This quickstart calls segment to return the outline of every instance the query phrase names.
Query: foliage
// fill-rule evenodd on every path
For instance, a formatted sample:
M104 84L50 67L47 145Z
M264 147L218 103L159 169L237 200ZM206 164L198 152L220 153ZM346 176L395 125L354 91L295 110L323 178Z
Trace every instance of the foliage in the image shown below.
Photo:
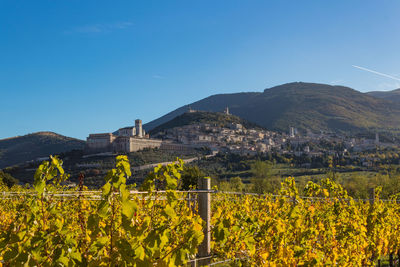
M321 199L301 198L293 178L289 178L282 182L279 196L265 195L255 196L247 195L243 196L219 194L214 201L212 222L213 228L213 251L221 258L235 259L237 264L254 266L371 266L382 256L397 252L400 247L400 243L398 223L400 219L399 207L396 201L384 202L380 200L378 193L372 205L368 202L357 202L347 195L343 187L328 179L323 180L318 184L311 182L305 188L308 197L316 197Z
M18 184L18 180L9 174L4 172L0 170L0 184L3 184L10 188L15 185Z
M41 157L45 157L51 154L57 154L75 149L83 149L85 144L83 140L76 139L64 136L51 132L39 132L5 139L0 140L0 168L4 168L16 164L20 164L29 161L35 160Z
M0 200L0 259L8 266L52 266L56 265L67 266L154 266L172 266L185 264L190 257L196 254L197 248L203 238L202 221L199 216L182 201L182 194L176 191L182 168L182 162L156 167L152 175L152 183L148 183L147 192L133 195L126 189L126 179L131 176L130 165L126 156L117 156L116 167L108 172L105 185L103 186L100 200L92 200L85 197L90 193L82 185L74 190L79 193L77 197L59 199L56 194L69 192L59 184L69 177L62 168L62 161L54 157L40 165L35 175L34 190L29 190L11 199ZM165 196L159 196L154 187L160 180L167 189Z
M241 192L243 191L245 186L244 185L240 177L233 177L228 181L224 181L219 184L218 189L224 192Z
M251 168L250 170L253 176L252 180L251 180L253 187L253 192L262 194L268 192L272 192L273 188L274 188L273 184L271 184L272 179L271 174L271 170L273 166L272 162L266 161L262 161L258 160L253 164L252 163Z
M263 179L268 178L271 174L272 163L268 161L262 161L258 160L253 164L251 166L251 171L253 175L254 178L259 179Z
M192 189L197 187L198 179L201 178L205 177L205 174L200 170L198 166L184 166L181 178L182 179L182 183L181 187L183 190L187 190Z
M143 192L130 192L125 184L132 174L127 156L117 156L115 167L107 173L100 199L89 198L91 193L81 184L72 192L60 184L68 178L62 167L63 162L55 156L38 167L35 176L34 189L20 188L21 194L0 200L0 259L7 266L181 266L196 255L197 248L203 239L203 222L197 214L196 207L188 206L183 193L177 191L182 182L183 161L179 160L173 164L157 167L149 175L142 187ZM380 258L400 250L400 230L398 226L400 219L399 195L394 195L389 202L380 200L381 188L377 188L373 201L357 201L350 196L343 186L329 179L322 179L319 183L308 182L304 189L300 189L292 177L283 181L277 195L241 195L218 193L213 195L211 224L212 228L212 250L214 255L223 259L233 259L235 264L250 266L292 266L303 265L324 266L328 265L347 266L371 266ZM240 178L233 178L230 185L240 191L242 184ZM8 193L8 187L0 185L2 192ZM165 190L165 194L160 194L158 190ZM300 196L300 192L304 192L305 196ZM75 191L76 195L68 196Z

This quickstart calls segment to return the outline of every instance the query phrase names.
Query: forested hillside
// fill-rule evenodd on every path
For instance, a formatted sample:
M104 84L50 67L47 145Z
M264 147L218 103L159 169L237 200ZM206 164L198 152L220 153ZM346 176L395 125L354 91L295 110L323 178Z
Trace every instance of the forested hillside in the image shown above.
M314 131L325 130L329 131L350 132L381 131L398 132L400 123L400 105L394 102L383 99L342 86L334 86L323 84L294 82L266 89L262 92L257 92L214 95L177 109L145 125L147 130L153 129L158 126L187 111L190 105L191 109L207 111L221 112L225 107L229 107L231 113L249 121L271 130L286 131L290 125L302 131L309 129Z
M51 132L39 132L0 140L0 168L2 168L27 161L34 160L40 157L45 157L51 154L57 154L75 149L81 149L85 146L85 141L64 136Z

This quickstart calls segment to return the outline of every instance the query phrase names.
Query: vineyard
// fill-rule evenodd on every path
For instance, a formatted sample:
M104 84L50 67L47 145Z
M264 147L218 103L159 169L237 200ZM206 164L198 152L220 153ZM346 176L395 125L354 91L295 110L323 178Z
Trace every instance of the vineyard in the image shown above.
M375 192L374 198L369 200L358 200L351 198L341 186L326 178L319 183L308 182L304 196L300 196L293 177L286 179L282 184L278 195L264 195L199 191L178 191L183 162L179 160L173 164L155 167L139 190L126 187L126 179L133 179L129 162L125 156L118 156L115 168L109 171L105 179L106 183L99 192L89 191L82 183L75 188L68 188L63 185L68 176L62 168L62 161L55 157L41 165L36 172L33 188L0 188L0 266L181 266L195 263L199 249L210 236L211 253L207 258L208 263L214 265L219 262L236 266L294 266L298 265L315 266L372 266L385 258L393 267L400 251L400 206L396 196L388 200L379 199L379 187ZM196 196L211 195L210 234L201 214L199 201Z

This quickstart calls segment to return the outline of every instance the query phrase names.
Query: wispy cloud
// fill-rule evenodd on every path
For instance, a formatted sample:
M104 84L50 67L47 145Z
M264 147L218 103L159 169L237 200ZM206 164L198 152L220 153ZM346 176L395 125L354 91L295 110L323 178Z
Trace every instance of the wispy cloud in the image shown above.
M157 79L164 79L164 76L158 75L153 75L152 78Z
M123 21L125 22L120 22L101 24L90 24L79 26L67 31L64 32L68 34L75 33L108 33L116 30L120 30L125 29L130 27L134 24L133 23L128 21Z
M383 73L369 69L362 67L354 65L352 65L353 67L369 72L382 76L388 78L395 80L400 81L400 78L394 77L394 76Z

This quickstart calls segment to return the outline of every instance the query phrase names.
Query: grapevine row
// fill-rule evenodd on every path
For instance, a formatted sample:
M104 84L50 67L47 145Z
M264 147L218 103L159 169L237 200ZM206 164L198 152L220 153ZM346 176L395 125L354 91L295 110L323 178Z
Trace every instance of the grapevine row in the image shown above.
M182 266L195 257L204 236L203 229L205 225L198 214L196 206L188 205L182 192L177 191L183 166L182 161L166 166L155 167L141 187L146 193L138 195L130 194L125 182L133 174L126 156L118 156L115 168L109 171L99 200L84 198L87 189L81 184L74 189L79 195L75 198L58 198L54 193L67 189L60 184L69 177L62 168L62 161L55 157L41 165L36 172L33 189L19 189L30 194L19 194L0 201L0 265L14 266ZM300 197L294 179L289 177L282 184L278 196L266 195L242 195L217 193L212 195L211 244L213 257L221 259L235 259L234 263L251 266L286 266L309 265L317 266L338 265L365 266L372 265L382 256L397 253L400 249L400 208L395 195L391 201L380 201L378 189L372 202L354 201L340 185L328 179L323 180L319 183L309 182L304 190L308 198ZM160 188L166 189L162 196L155 191Z

